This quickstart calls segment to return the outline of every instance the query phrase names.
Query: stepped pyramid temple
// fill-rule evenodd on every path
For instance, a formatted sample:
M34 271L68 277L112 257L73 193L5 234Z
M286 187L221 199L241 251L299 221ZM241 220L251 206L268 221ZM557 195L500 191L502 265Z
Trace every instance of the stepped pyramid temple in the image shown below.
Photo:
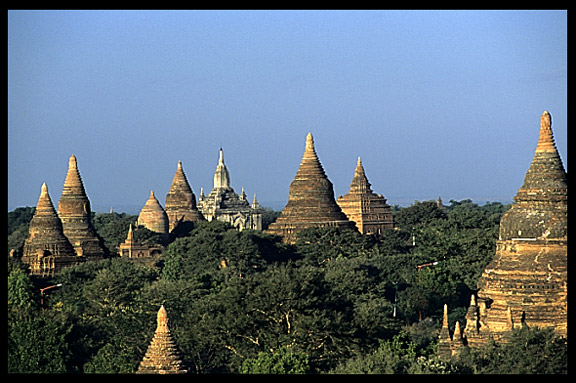
M154 232L162 234L168 234L169 230L169 219L164 209L156 198L153 190L152 190L148 199L138 215L137 221L137 225L146 227L148 229Z
M284 242L295 244L298 232L309 227L320 227L331 226L351 229L355 229L355 224L349 220L335 201L332 183L327 177L315 151L312 133L307 134L305 149L301 163L296 175L289 188L289 198L287 204L276 221L269 226L268 231L283 237Z
M190 186L183 170L181 161L178 161L178 166L168 193L166 196L165 211L169 221L169 231L171 232L180 222L196 222L204 219L202 215L197 208L196 197Z
M393 229L393 214L391 209L382 195L373 193L371 186L366 176L360 157L358 157L357 163L353 179L350 185L349 193L339 197L336 201L349 220L354 221L361 234L381 234L386 230Z
M216 219L221 221L228 222L233 226L240 230L247 229L262 230L262 213L255 195L252 203L249 202L243 188L240 197L231 186L229 171L224 163L223 150L220 148L218 164L214 176L214 186L209 194L205 196L202 189L199 200L198 207L205 219L209 221Z
M99 259L104 256L104 249L101 240L96 233L91 221L91 213L90 202L86 194L84 187L77 165L76 157L73 154L69 159L69 166L62 193L58 205L58 214L62 223L64 233L73 246L78 256L84 256L88 259Z
M41 193L32 219L30 223L28 238L24 242L22 262L29 265L32 275L45 276L51 276L63 267L74 265L83 260L83 257L78 257L71 243L64 234L62 223L56 212L48 192L47 186L44 182L41 189Z
M140 365L136 373L139 374L184 374L188 372L179 357L178 352L171 336L168 326L168 315L163 305L157 313L157 327L154 336Z
M478 282L477 298L473 296L469 307L463 336L469 346L481 345L491 338L503 342L512 329L524 326L545 328L550 326L560 335L567 337L567 175L555 145L551 128L551 115L546 111L541 115L540 135L532 162L516 195L511 209L505 213L500 222L499 239L496 244L496 253L492 262L488 264Z

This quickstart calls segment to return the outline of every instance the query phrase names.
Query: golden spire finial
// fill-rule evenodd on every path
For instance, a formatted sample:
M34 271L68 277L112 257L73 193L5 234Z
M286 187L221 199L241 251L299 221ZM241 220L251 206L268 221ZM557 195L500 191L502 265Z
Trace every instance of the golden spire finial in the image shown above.
M556 152L556 148L551 127L551 116L548 111L544 111L541 116L540 125L540 130L538 144L535 152Z
M220 148L219 153L219 162L217 163L224 165L223 150L224 149Z
M75 156L76 155L71 155L69 159L69 167L72 168L77 168L77 160Z
M307 134L306 141L306 149L309 149L314 150L314 140L312 135L310 132Z
M158 333L159 332L166 333L169 331L168 328L168 319L166 310L163 305L162 305L157 314L157 327L156 332Z
M305 158L308 159L312 158L317 159L317 158L314 145L314 140L312 135L310 132L307 134L305 148L303 159Z
M133 228L131 222L129 228L129 229L127 237L127 240L125 241L132 241L133 239Z

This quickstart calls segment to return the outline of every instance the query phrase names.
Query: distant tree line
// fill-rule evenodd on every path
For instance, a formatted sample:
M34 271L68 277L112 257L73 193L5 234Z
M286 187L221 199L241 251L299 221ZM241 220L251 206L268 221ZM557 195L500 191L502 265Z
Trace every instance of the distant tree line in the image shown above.
M435 201L415 202L412 206L395 210L396 228L376 237L330 228L304 230L295 245L283 244L280 238L261 231L239 231L220 221L197 223L174 235L156 267L147 267L113 255L136 217L118 213L94 214L93 223L112 256L104 260L68 268L49 280L32 278L17 257L8 258L8 371L23 373L134 373L153 336L157 309L163 304L168 311L170 329L184 360L193 373L567 373L567 342L548 330L536 328L517 330L508 344L491 343L484 348L468 350L450 362L439 361L435 355L444 302L450 305L449 323L462 322L478 278L494 255L500 217L509 206L498 203L475 204L465 199L440 208ZM21 208L9 213L9 249L17 246L34 209ZM51 289L40 304L39 288L62 283L62 287ZM155 241L152 234L143 232L143 240Z

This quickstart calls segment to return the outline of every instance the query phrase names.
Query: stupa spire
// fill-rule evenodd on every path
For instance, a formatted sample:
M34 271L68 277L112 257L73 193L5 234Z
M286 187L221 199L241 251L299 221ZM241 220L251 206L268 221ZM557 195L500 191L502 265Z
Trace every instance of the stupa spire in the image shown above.
M64 184L64 188L62 194L72 194L82 196L87 199L86 194L82 180L78 169L77 160L75 155L71 155L69 159L69 163L68 170Z
M556 152L557 150L555 144L551 127L551 116L548 111L544 111L541 116L540 123L540 130L538 144L535 152Z
M336 202L334 196L333 185L326 175L316 153L312 134L308 133L306 139L305 150L298 170L294 179L290 185L288 202L278 219L267 229L272 233L281 235L285 242L292 243L296 241L298 232L307 227L318 227L331 226L354 229L354 223L349 221Z
M440 331L437 349L437 355L439 359L444 360L449 360L452 356L452 346L451 348L452 338L451 340L448 324L448 309L447 304L445 304L443 314L443 323Z
M48 190L47 184L44 182L41 187L41 191L39 199L36 208L36 212L42 215L56 215L56 211L49 195Z
M383 234L385 230L393 229L393 214L391 209L382 195L373 193L362 163L361 157L358 157L354 174L350 187L349 192L343 196L338 197L337 202L348 218L355 223L359 231L364 234Z
M192 222L203 220L201 213L197 210L196 198L183 170L182 162L178 161L177 169L170 188L166 196L165 211L169 220L169 230L171 231L181 222L189 221Z
M353 179L350 185L350 193L357 193L355 194L364 193L372 193L371 186L366 176L364 168L362 164L361 157L358 157L354 175Z
M218 164L215 172L214 179L214 189L226 189L230 188L230 175L228 170L224 162L223 151L220 147Z
M540 121L540 129L538 143L533 158L522 185L514 198L515 203L512 207L502 218L500 228L500 239L518 238L536 238L542 236L549 238L566 238L567 184L567 175L564 169L561 159L554 142L551 126L551 116L546 110L542 115Z
M69 158L68 169L61 196L58 205L58 213L63 225L64 233L68 238L74 247L77 254L92 257L103 257L105 254L102 241L98 236L91 222L91 211L90 202L87 196L79 170L76 156L72 154Z

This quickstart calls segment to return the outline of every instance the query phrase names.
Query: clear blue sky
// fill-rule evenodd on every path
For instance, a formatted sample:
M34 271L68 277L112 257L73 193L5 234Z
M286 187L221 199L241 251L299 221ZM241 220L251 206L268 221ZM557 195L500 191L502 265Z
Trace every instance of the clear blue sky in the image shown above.
M8 11L8 210L37 203L42 183L46 182L55 205L60 197L70 154L75 154L93 209L102 211L124 205L143 206L153 188L162 205L180 159L195 194L210 191L221 145L235 191L244 187L250 199L255 192L262 203L284 206L290 185L302 157L307 131L314 135L317 152L337 195L347 193L359 155L374 191L388 197L389 203L409 204L415 200L472 198L475 202L510 201L522 183L536 147L541 112L550 110L557 145L567 170L567 11Z

